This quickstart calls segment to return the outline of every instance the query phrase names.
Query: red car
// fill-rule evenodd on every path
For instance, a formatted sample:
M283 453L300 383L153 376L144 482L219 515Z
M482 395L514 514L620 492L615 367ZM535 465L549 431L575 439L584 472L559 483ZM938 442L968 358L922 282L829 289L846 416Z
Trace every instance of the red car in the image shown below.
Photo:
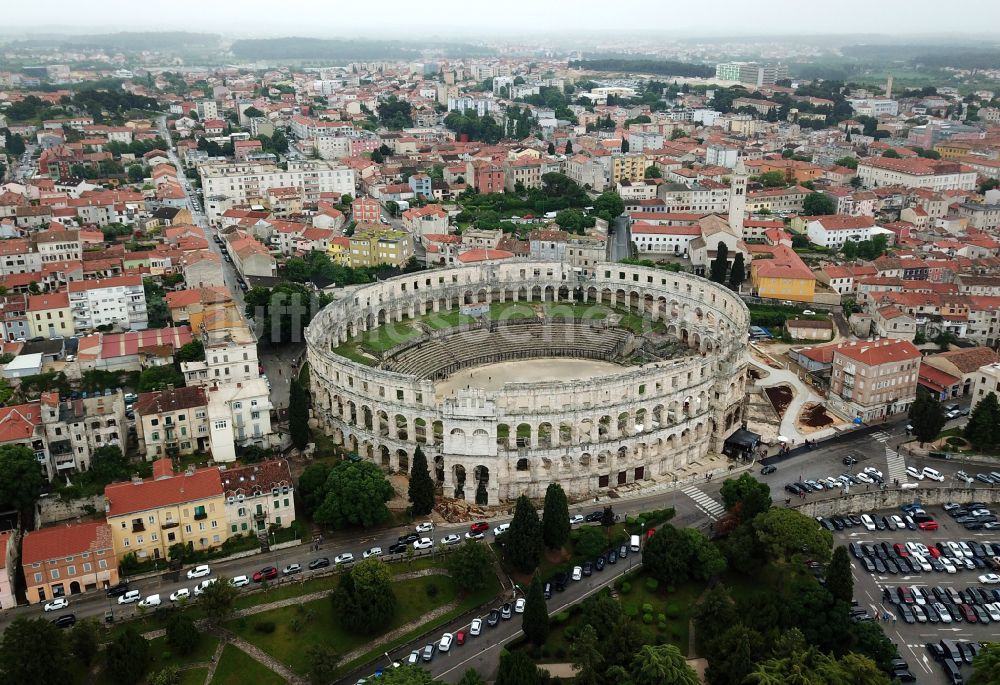
M464 645L466 638L466 632L459 630L455 635L456 645Z
M475 533L485 532L489 530L489 524L486 522L477 522L470 525L470 532Z
M933 558L938 559L942 556L941 551L937 548L932 546L927 549Z
M270 580L276 578L278 575L278 569L272 566L259 570L253 574L253 582L261 582L264 580Z
M923 530L928 531L938 530L939 526L936 521L923 521L917 524L919 529Z

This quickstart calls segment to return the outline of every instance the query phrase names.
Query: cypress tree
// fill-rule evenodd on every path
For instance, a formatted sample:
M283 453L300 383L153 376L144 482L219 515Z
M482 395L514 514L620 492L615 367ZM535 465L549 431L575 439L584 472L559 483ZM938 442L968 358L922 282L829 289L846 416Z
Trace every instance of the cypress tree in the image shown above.
M412 506L412 513L416 516L424 516L430 513L433 508L435 500L435 487L429 473L426 457L418 445L414 453L411 468L408 492L409 500Z
M542 534L544 543L547 548L555 550L563 547L569 539L570 529L568 506L568 501L564 491L558 483L550 483L546 491L543 511L542 526Z
M543 543L540 523L536 510L529 500L525 495L521 495L516 502L514 516L509 528L504 537L504 547L509 559L518 570L523 573L530 573L538 566L541 556Z
M527 639L536 645L544 645L549 633L549 618L540 580L536 574L532 579L527 596L522 622L522 628Z

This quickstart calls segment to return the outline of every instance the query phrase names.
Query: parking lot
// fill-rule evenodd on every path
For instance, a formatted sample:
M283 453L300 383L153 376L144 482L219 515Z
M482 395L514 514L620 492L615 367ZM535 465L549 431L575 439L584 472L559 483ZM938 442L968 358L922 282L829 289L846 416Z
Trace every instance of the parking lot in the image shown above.
M952 640L960 650L956 655L957 668L966 679L971 673L971 668L959 654L971 661L976 642L996 640L1000 629L1000 594L999 578L986 574L1000 574L1000 559L993 559L1000 554L1000 530L968 529L940 506L927 506L925 514L938 524L937 530L906 527L905 512L899 510L868 513L881 527L871 531L863 524L833 528L835 543L850 546L858 613L863 608L873 620L879 620L888 637L896 643L899 653L918 683L952 684L944 659L928 650L928 644ZM903 528L885 524L885 517L891 523L894 516L902 518Z

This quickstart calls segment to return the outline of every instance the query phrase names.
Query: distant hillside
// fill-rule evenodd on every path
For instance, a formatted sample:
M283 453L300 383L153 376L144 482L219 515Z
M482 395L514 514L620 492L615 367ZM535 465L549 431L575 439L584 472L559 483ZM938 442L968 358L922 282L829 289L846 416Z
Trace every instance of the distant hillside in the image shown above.
M714 76L715 72L714 66L667 60L614 58L612 59L597 59L575 60L569 62L569 66L573 68L593 71L637 73L676 76L683 77L707 77Z
M374 61L383 60L405 60L418 58L428 50L445 57L454 58L470 56L482 56L493 54L493 50L468 44L448 43L439 44L396 41L318 39L296 37L269 39L246 39L234 41L231 50L236 58L271 60L279 59L354 60Z
M118 48L122 50L167 50L184 47L204 47L218 45L221 36L215 34L184 32L124 32L108 34L99 34L65 37L59 42L65 46Z

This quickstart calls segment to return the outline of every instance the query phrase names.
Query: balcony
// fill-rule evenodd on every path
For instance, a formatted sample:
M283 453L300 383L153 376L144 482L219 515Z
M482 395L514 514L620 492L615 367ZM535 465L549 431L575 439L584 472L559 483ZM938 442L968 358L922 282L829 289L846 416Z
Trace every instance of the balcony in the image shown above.
M253 517L255 521L262 521L266 519L267 515L265 512L256 512L258 513L254 513Z
M170 529L178 527L179 522L175 521L167 521L161 524L161 529Z
M140 521L133 521L132 526L132 533L144 532L145 530L144 524Z
M194 519L198 521L203 520L207 518L207 513L205 512L196 512L194 516Z

